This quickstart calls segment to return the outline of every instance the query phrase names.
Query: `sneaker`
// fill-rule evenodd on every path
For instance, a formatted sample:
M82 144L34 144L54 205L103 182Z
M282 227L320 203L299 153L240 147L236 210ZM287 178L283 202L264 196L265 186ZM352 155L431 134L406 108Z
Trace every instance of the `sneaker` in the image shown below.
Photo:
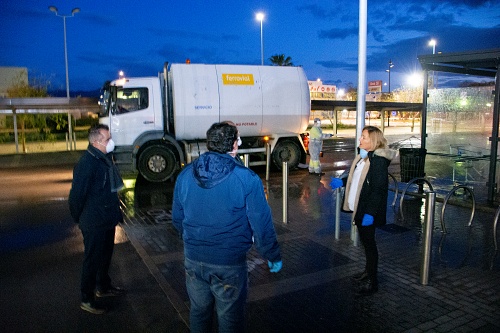
M104 314L107 311L103 308L100 308L96 306L90 302L82 302L80 306L81 309L90 313L98 315Z
M96 297L110 297L121 296L125 294L127 292L123 289L118 287L113 287L113 286L108 289L109 290L103 291L96 290Z

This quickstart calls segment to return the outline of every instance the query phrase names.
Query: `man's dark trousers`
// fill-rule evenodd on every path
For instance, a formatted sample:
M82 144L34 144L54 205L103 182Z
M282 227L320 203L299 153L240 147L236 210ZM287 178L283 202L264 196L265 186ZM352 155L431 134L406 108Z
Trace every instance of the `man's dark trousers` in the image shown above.
M105 291L110 288L111 280L108 273L110 265L114 247L115 227L108 229L102 229L98 228L89 230L82 230L84 241L84 257L81 280L81 284L82 302L89 302L93 301L96 288L101 291Z

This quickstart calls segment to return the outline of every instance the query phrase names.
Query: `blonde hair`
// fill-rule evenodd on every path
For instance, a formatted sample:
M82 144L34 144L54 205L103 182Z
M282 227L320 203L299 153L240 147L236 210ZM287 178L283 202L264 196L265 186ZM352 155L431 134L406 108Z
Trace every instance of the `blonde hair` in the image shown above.
M375 150L381 148L387 148L387 141L383 134L383 133L378 127L372 126L364 126L363 131L367 130L372 145L372 149Z

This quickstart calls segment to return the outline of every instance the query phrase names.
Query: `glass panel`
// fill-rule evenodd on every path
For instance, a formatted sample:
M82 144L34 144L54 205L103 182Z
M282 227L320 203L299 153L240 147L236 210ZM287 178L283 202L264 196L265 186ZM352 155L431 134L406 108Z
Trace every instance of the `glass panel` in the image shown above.
M119 114L137 111L142 110L147 108L149 103L148 94L148 88L132 88L130 89L126 88L118 90L117 94L116 109L116 113Z

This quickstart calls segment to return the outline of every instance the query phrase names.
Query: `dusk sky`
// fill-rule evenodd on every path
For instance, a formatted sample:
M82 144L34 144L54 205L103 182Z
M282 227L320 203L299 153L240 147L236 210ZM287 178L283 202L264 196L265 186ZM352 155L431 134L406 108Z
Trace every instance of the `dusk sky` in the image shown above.
M282 0L255 1L251 0L138 1L56 0L3 0L0 14L0 66L28 67L29 76L52 82L50 89L65 89L65 77L63 19L49 10L49 6L56 6L60 15L70 15L73 8L80 7L80 12L66 19L70 90L98 90L105 81L117 78L121 69L128 76L155 76L162 70L164 62L177 63L190 59L191 63L259 65L261 61L260 22L255 19L258 12L264 12L263 31L265 65L272 55L283 54L292 58L293 64L302 66L309 80L321 79L324 84L334 84L341 89L350 84L357 87L358 27L359 2L355 0L322 1ZM437 42L436 51L445 53L500 48L500 1L472 0L408 0L404 1L368 0L367 80L388 80L387 68L390 59L394 64L391 73L391 90L405 85L407 76L421 67L416 56L433 53L428 43L433 37Z

